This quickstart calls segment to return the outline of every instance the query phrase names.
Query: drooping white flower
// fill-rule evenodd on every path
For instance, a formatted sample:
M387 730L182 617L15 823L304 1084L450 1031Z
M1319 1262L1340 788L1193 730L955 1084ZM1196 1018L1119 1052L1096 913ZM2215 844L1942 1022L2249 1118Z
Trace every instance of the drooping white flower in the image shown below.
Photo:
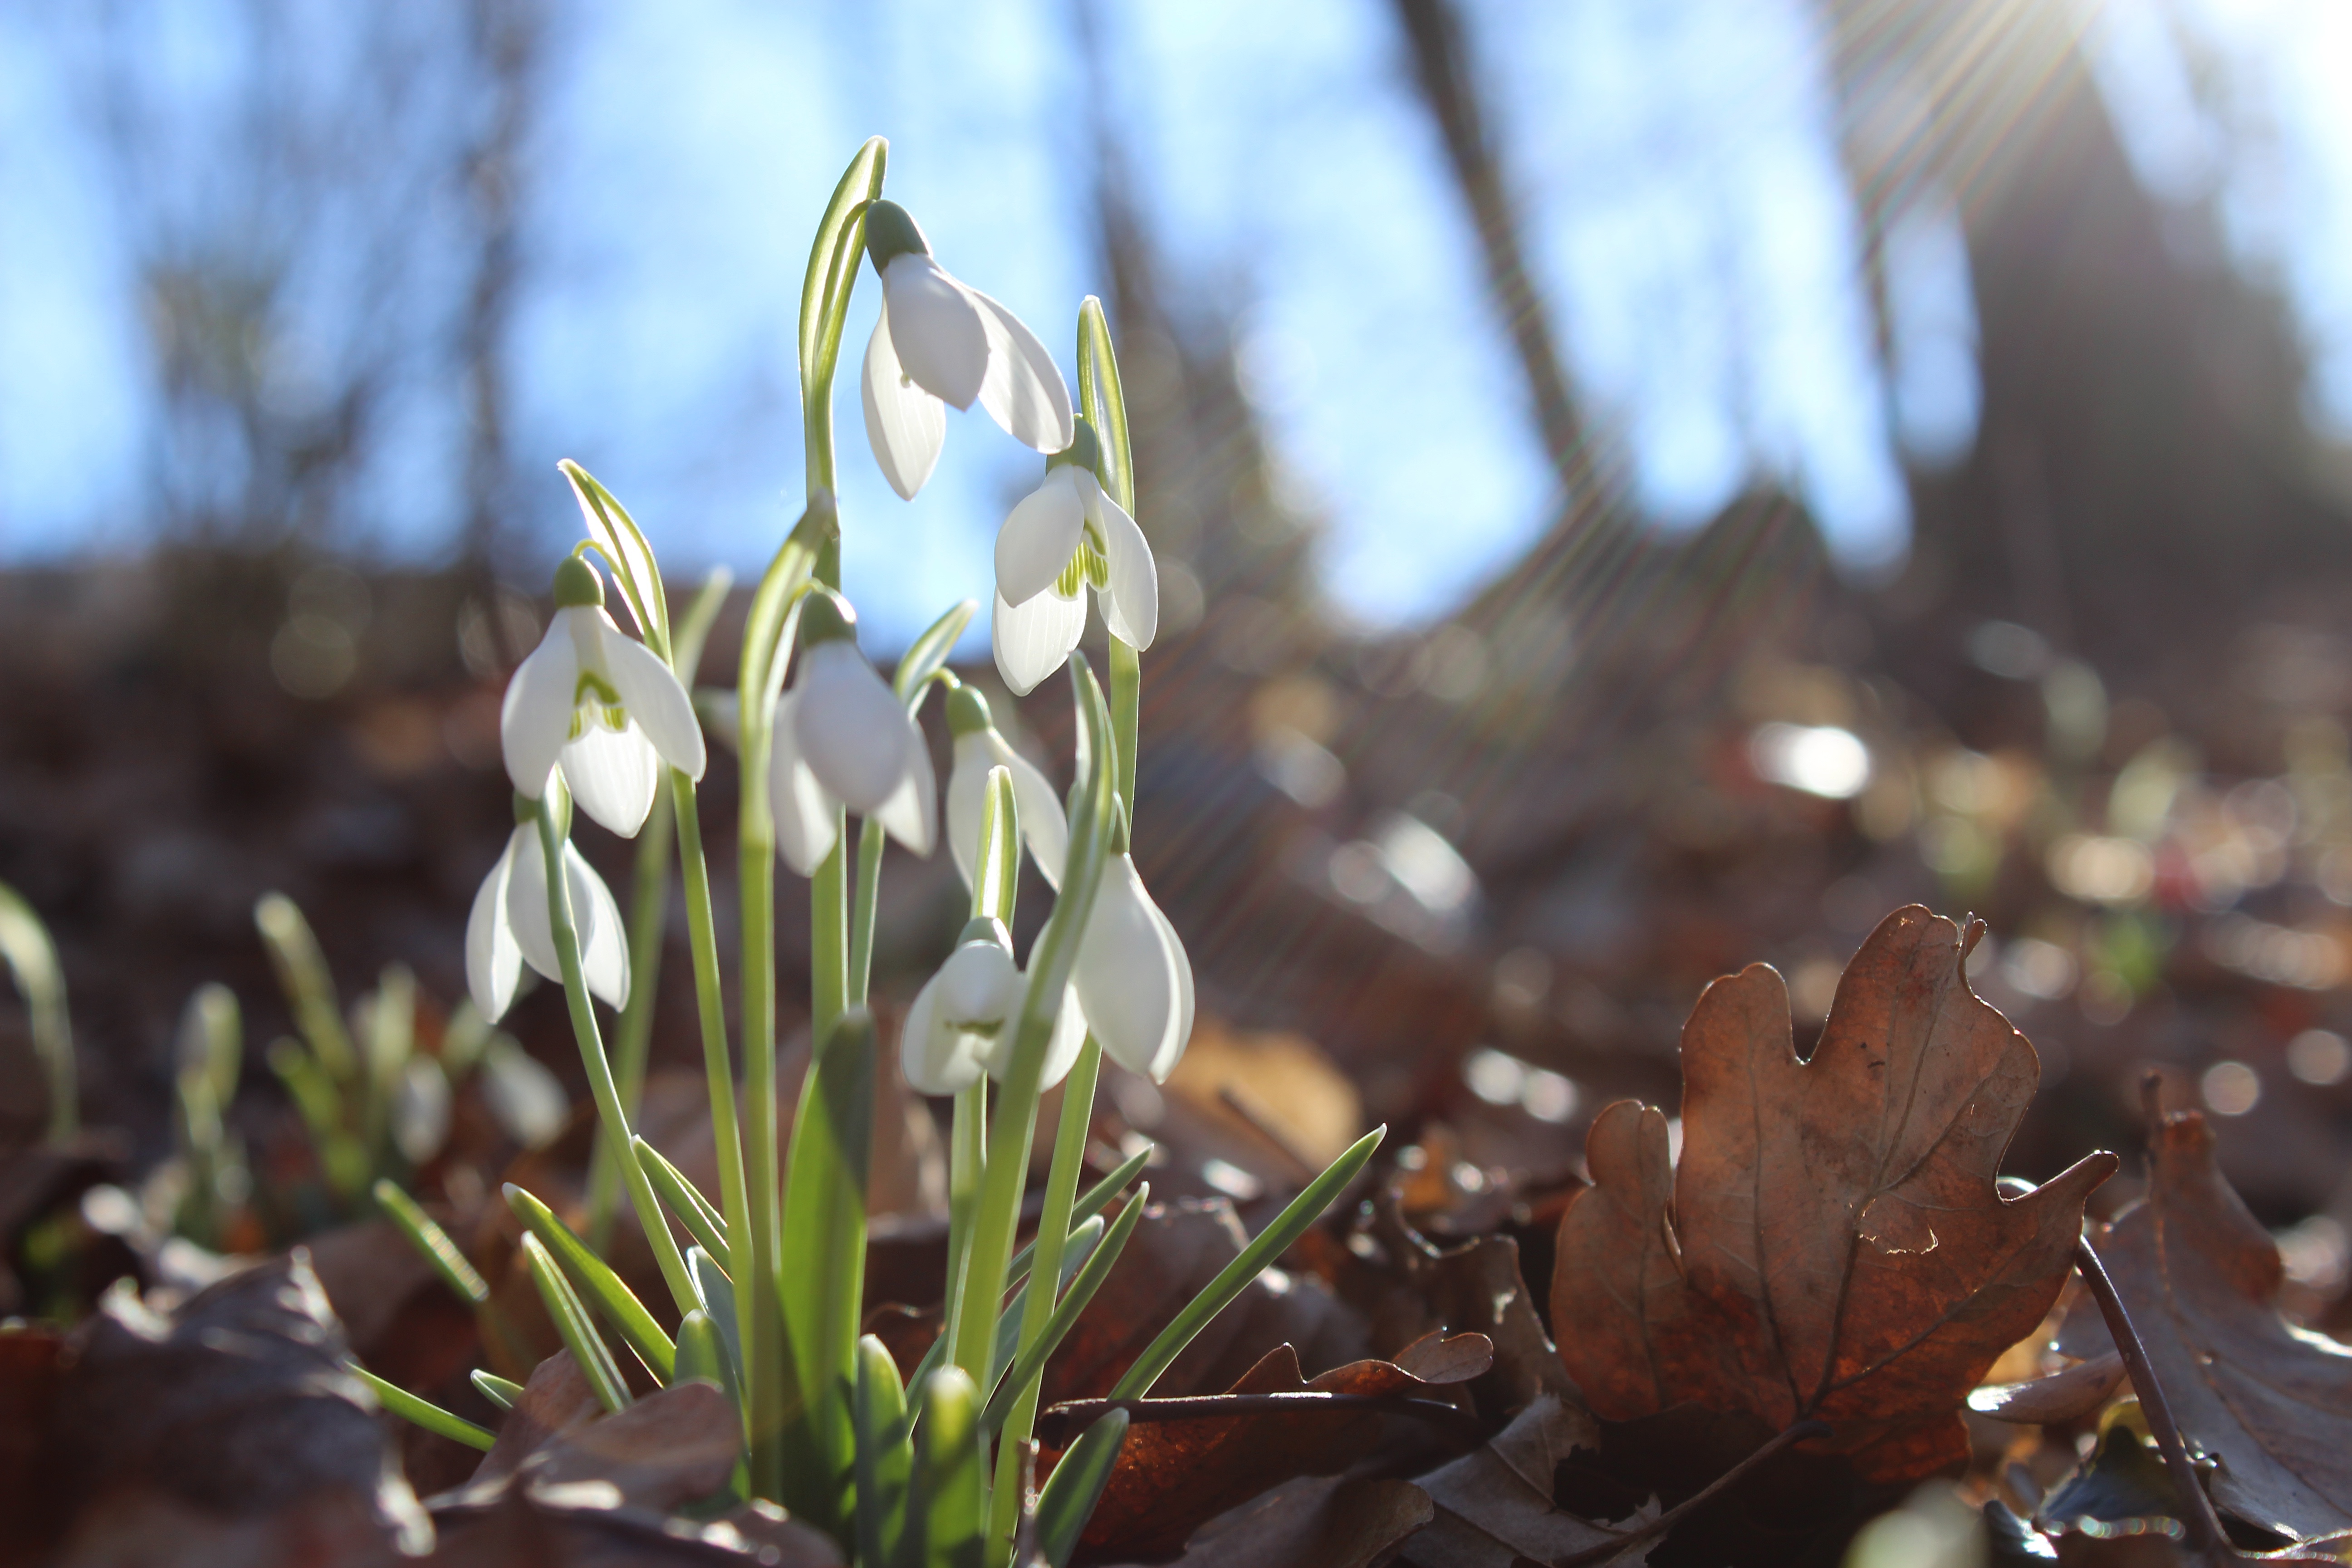
M918 994L905 1021L901 1043L902 1066L909 1083L923 1094L957 1094L986 1073L1002 1079L1010 1069L1029 981L1014 963L1004 926L992 919L971 921L954 952ZM1046 1048L1039 1087L1049 1088L1062 1080L1074 1064L1087 1035L1087 1022L1074 991L1066 990Z
M913 218L895 203L877 201L868 208L866 222L866 251L883 285L884 300L864 363L864 406L869 443L887 479L902 499L911 500L930 476L944 440L944 404L968 410L975 398L1009 435L1041 452L1059 451L1072 441L1073 410L1066 382L1043 344L1009 310L940 268Z
M948 837L958 868L968 888L976 877L989 772L998 765L1009 770L1020 827L1030 855L1049 885L1058 889L1066 852L1068 831L1063 805L1047 778L996 730L985 697L967 684L950 692L946 706L953 757L947 792Z
M545 860L535 821L523 821L513 830L506 847L481 885L469 914L466 941L468 989L478 1009L493 1023L502 1016L514 999L524 963L544 977L561 984L562 976L551 919ZM626 1005L631 979L622 917L608 888L566 837L563 858L584 979L591 993L616 1010Z
M567 557L555 573L555 616L539 647L518 668L506 691L501 716L502 750L513 787L529 799L539 799L559 766L572 795L593 818L618 835L634 837L646 818L665 763L699 780L707 763L706 745L689 698L666 662L638 641L623 634L604 609L604 586L595 570L577 557Z
M1181 1058L1192 1030L1195 990L1188 956L1171 922L1146 891L1129 854L1123 852L1109 857L1076 960L1072 982L1090 1028L1107 1054L1130 1069L1164 1082Z
M937 818L936 777L928 746L913 717L855 646L855 612L831 593L815 593L804 601L800 616L798 668L793 687L780 697L774 711L768 784L779 853L796 872L808 877L834 848L836 810L842 806L879 822L887 832L919 855L928 856L933 847Z
M992 641L999 670L1012 690L1024 695L1064 664L1085 629L1087 587L1093 586L1110 634L1138 649L1150 647L1156 634L1158 609L1157 562L1134 519L1104 491L1097 478L1099 445L1088 424L1079 420L1071 447L1049 458L1045 482L1015 506L1001 529L995 545L996 592Z

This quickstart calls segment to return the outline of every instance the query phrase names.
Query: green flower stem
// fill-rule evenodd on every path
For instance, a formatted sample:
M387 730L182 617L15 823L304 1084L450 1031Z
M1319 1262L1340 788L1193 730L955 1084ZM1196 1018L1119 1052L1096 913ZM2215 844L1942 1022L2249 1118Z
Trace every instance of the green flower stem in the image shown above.
M1078 694L1090 767L1077 792L1062 893L1032 952L1030 976L1003 1095L987 1143L981 1198L968 1255L952 1363L977 1379L988 1370L1035 1122L1045 1048L1100 881L1114 805L1110 791L1108 717L1100 689L1082 658L1074 654L1071 666Z
M956 1095L951 1126L949 1175L950 1229L947 1273L946 1320L941 1328L940 1342L950 1345L956 1342L963 1300L962 1278L985 1170L984 1143L990 1081L984 1075Z
M729 1049L709 877L700 833L696 784L683 771L672 769L670 778L675 823L683 875L692 963L723 1214L730 1236L745 1234L751 1226L732 1063Z
M741 1109L745 1196L742 1220L730 1219L730 1275L740 1283L733 1292L750 1447L749 1479L754 1495L784 1501L786 1428L801 1404L796 1371L788 1353L778 1287L780 1173L776 1115L774 901L775 833L767 795L772 711L796 625L796 608L823 538L833 527L832 508L821 500L814 503L774 557L753 594L739 668L739 872L743 1099Z
M565 868L565 843L542 799L534 812L547 875L550 917L573 1029L605 1137L613 1146L625 1151L630 1145L629 1125L602 1040L584 979ZM688 1271L657 1198L637 1162L627 1161L624 1174L633 1205L681 1314L698 1304Z
M868 996L879 875L885 842L885 831L872 818L862 819L858 836L856 873L850 926L845 994L848 1005L864 1005Z
M1064 1085L1060 1120L1039 1222L1018 1343L1027 1352L1044 1332L1057 1303L1053 1284L1061 1280L1062 1261L1084 1157L1101 1061L1101 1048L1090 1032ZM989 1562L1009 1562L1022 1504L1021 1468L1023 1447L1031 1435L1042 1379L1020 1392L1001 1430L990 1528Z
M670 798L658 791L636 842L628 924L631 991L616 1026L614 1073L622 1107L632 1119L638 1113L647 1068L661 959L670 866ZM614 1215L623 1177L622 1166L630 1157L626 1145L615 1145L600 1129L594 1145L588 1240L600 1254L608 1250Z
M755 744L747 710L742 784L743 820L740 841L743 993L745 1226L739 1233L730 1222L732 1250L751 1451L751 1479L755 1495L783 1501L783 1433L790 1411L798 1405L798 1384L787 1352L778 1285L780 1174L776 1103L775 983L772 922L775 850L765 795L767 725L762 719Z
M10 972L29 1009L33 1046L47 1079L48 1104L47 1138L61 1145L78 1132L78 1076L62 971L50 934L31 906L12 887L0 882L0 961ZM226 1095L218 1102L226 1109Z
M353 1362L346 1362L346 1368L364 1384L386 1410L440 1436L483 1452L494 1447L495 1435L367 1371Z
M1129 813L1130 836L1134 816L1138 734L1139 717L1140 667L1139 651L1116 637L1110 637L1108 649L1109 699L1118 760L1117 790Z

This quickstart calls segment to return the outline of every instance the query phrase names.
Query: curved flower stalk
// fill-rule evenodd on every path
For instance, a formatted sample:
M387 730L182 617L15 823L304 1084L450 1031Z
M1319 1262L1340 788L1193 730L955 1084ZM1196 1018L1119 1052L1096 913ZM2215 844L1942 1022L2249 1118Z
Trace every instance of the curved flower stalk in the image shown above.
M864 363L864 406L869 443L887 479L901 498L911 500L929 478L944 443L944 405L968 410L975 398L1010 436L1041 452L1059 451L1072 443L1074 415L1066 384L1044 345L1007 308L954 278L938 265L914 219L894 202L876 201L866 210L865 235L867 254L884 288L884 302Z
M953 756L947 792L948 839L959 870L969 888L977 874L989 772L999 765L1008 770L1024 841L1046 883L1058 889L1067 849L1068 826L1061 800L1043 772L1020 754L995 727L986 698L967 684L951 690L945 703Z
M1189 1043L1194 1017L1194 985L1189 958L1173 927L1144 887L1130 855L1122 849L1108 858L1075 966L1072 984L1088 1026L1106 1052L1129 1069L1165 1082Z
M840 806L872 818L919 856L931 853L937 826L936 777L928 747L916 721L855 646L855 613L835 594L813 592L801 607L799 668L793 686L775 703L768 785L778 852L797 873L809 877L835 847Z
M541 643L517 669L506 691L501 716L502 750L513 787L528 799L539 799L559 769L572 795L592 818L620 836L634 837L646 820L664 762L698 781L706 768L707 750L690 700L667 662L642 644L622 633L604 608L604 585L596 571L576 556L561 563L554 576L555 616Z
M468 990L486 1020L496 1023L513 1003L525 963L541 976L561 985L563 978L551 922L545 858L530 803L517 798L518 826L479 889L469 915L466 942ZM625 1006L632 979L623 921L614 895L565 835L564 861L580 944L583 976L591 993L616 1010Z
M1017 505L1000 530L995 547L996 594L992 640L998 670L1014 692L1024 695L1064 664L1085 629L1087 587L1093 586L1110 635L1136 650L1149 647L1156 635L1158 603L1156 563L1145 536L1129 512L1105 492L1099 479L1100 446L1091 425L1079 421L1071 446L1049 458L1045 480Z
M971 921L954 952L918 993L902 1030L902 1065L911 1085L925 1094L951 1095L967 1089L985 1073L1002 1081L1010 1069L1014 1032L1029 984L1013 958L1009 932L993 918ZM1066 989L1046 1050L1039 1088L1051 1088L1066 1076L1084 1044L1087 1026L1075 994Z

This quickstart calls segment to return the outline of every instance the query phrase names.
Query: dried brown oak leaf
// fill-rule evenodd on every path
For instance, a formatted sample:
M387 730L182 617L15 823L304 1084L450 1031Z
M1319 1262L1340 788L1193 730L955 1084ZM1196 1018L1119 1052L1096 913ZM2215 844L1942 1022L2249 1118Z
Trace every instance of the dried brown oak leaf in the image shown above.
M2213 1135L2200 1114L2189 1112L2167 1117L2153 1133L2148 1193L2112 1223L2098 1248L2185 1437L2217 1461L2208 1489L2222 1510L2280 1533L2305 1539L2352 1526L2352 1349L2288 1324L2277 1310L2284 1266L2272 1238L2252 1215L2215 1164ZM2060 1343L2085 1353L2106 1341L2095 1307L2085 1304L2066 1320Z
M2032 1193L2006 1199L1995 1189L2000 1160L2037 1085L2039 1064L2031 1044L1968 988L1962 964L1980 934L1912 905L1887 916L1849 963L1811 1058L1794 1054L1785 984L1762 963L1710 984L1683 1031L1683 1144L1678 1167L1670 1163L1666 1118L1631 1101L1604 1109L1587 1136L1592 1185L1562 1217L1553 1289L1553 1321L1566 1366L1601 1417L1631 1420L1683 1402L1757 1415L1778 1427L1818 1416L1867 1480L1918 1479L1968 1457L1961 1402L2005 1348L2034 1328L2053 1302L2068 1270L2086 1195L2116 1168L2115 1155L2095 1152Z
M1082 1550L1095 1562L1155 1561L1176 1556L1200 1524L1297 1476L1337 1474L1373 1450L1381 1436L1379 1415L1360 1405L1258 1411L1235 1415L1132 1425L1108 1481L1082 1536ZM1449 1386L1469 1382L1492 1365L1493 1347L1484 1336L1432 1334L1398 1352L1397 1361L1360 1360L1305 1380L1296 1350L1286 1342L1270 1351L1227 1393L1236 1394L1314 1393L1366 1396L1392 1395L1443 1401Z

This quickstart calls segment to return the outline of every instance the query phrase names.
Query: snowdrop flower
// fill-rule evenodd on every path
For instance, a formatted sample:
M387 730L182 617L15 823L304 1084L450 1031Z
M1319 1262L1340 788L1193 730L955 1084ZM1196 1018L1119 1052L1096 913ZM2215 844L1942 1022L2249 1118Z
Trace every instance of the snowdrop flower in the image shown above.
M708 762L704 740L687 693L666 662L638 641L622 634L604 607L603 582L594 569L577 557L566 557L555 573L555 616L539 647L518 668L506 691L501 716L502 749L514 788L528 799L538 800L559 767L573 798L599 824L624 837L635 837L646 818L664 762L699 780Z
M1073 408L1066 383L1045 346L1010 310L940 268L914 219L894 202L877 201L866 210L866 251L883 285L884 300L864 363L864 407L869 443L886 477L901 499L912 500L933 470L944 440L944 404L968 410L975 398L1009 435L1041 452L1059 451L1072 441Z
M468 989L478 1009L492 1023L501 1017L515 998L523 964L559 984L562 977L551 920L545 860L535 818L537 805L518 795L515 811L519 821L503 852L481 885L469 914L466 942ZM625 1005L630 988L630 972L622 919L614 896L566 837L563 858L584 978L590 992L616 1010Z
M835 595L821 590L807 596L800 612L798 668L793 688L779 698L774 712L768 785L779 853L802 876L811 875L835 846L837 810L842 806L878 821L888 833L919 855L929 856L933 846L937 811L935 773L928 747L913 717L856 647L854 611Z
M1066 852L1068 830L1062 803L1045 774L1014 749L993 726L989 705L982 694L966 684L950 691L946 702L948 724L952 742L952 764L947 792L948 836L956 864L968 888L975 879L989 774L993 766L1004 766L1010 773L1019 823L1032 858L1049 885L1058 889Z
M1028 981L1013 962L1009 935L1000 921L984 918L970 922L955 952L918 994L904 1024L901 1041L902 1068L908 1080L920 1093L951 1095L976 1082L984 1071L1001 1079L1009 1072ZM1050 1088L1066 1076L1085 1041L1087 1025L1076 995L1066 990L1046 1050L1040 1088Z
M1131 1070L1164 1082L1181 1058L1194 1022L1194 988L1190 961L1173 927L1145 889L1129 854L1122 850L1108 858L1076 959L1072 981L1088 1026L1107 1053Z
M1016 694L1025 694L1065 663L1086 626L1086 587L1093 585L1110 634L1138 649L1149 647L1156 634L1158 598L1156 563L1141 531L1131 517L1104 492L1097 477L1100 446L1089 425L1080 420L1071 447L1049 458L1045 481L1013 509L1000 531L995 546L996 595L992 624L992 647L1000 674Z

